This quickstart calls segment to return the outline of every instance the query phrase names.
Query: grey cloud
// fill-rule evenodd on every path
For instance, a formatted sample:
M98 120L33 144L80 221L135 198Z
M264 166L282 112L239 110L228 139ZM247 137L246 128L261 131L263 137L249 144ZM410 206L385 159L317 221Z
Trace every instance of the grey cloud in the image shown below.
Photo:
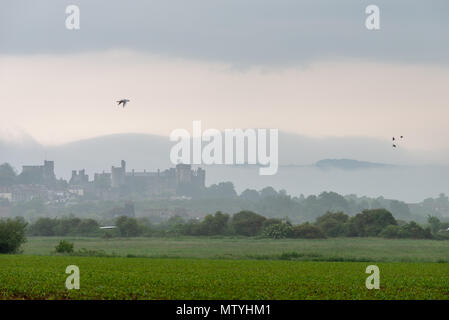
M389 1L385 0L367 1L348 0L334 1L313 0L308 1L288 0L196 0L138 1L84 0L56 1L8 0L2 2L0 17L0 53L7 54L51 53L67 53L114 49L135 49L166 56L192 59L222 61L237 65L260 64L282 64L301 63L316 59L344 59L349 58L391 61L449 63L449 2L443 0L427 1ZM381 8L381 31L368 31L364 25L364 8L373 2ZM65 7L70 4L79 5L81 12L81 31L69 31L65 29Z

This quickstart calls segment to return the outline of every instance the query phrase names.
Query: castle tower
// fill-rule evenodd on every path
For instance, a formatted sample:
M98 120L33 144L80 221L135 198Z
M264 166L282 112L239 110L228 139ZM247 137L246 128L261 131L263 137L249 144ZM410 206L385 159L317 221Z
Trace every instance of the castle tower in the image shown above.
M205 188L205 170L201 168L198 168L196 172L196 176L195 178L197 187L204 188Z
M121 167L116 167L112 166L111 171L111 186L115 188L115 187L119 187L125 184L126 168L126 163L123 159L121 162Z
M183 164L180 164L176 165L176 181L178 186L183 185L190 184L192 180L192 176L191 165Z
M54 161L49 161L45 160L44 162L43 171L43 175L44 179L48 180L52 180L56 179L56 177L54 171Z

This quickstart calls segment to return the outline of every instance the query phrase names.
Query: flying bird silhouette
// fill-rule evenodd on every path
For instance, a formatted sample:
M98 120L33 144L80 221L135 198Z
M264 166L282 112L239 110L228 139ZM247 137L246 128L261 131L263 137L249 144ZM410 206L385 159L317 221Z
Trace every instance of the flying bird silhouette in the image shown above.
M124 99L117 101L119 107L121 103L122 104L124 109L125 106L126 104L127 103L131 100L127 99Z
M395 141L399 141L396 137L393 136L392 139L393 143L392 146L393 148L397 148L398 146L398 142ZM398 136L400 137L400 140L401 140L405 137L402 135Z

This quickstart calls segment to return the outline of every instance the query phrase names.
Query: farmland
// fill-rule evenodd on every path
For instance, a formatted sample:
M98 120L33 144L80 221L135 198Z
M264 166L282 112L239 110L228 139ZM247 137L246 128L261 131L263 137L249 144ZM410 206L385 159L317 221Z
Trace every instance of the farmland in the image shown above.
M271 240L273 239L226 237L120 238L104 239L96 238L30 237L23 247L23 254L13 255L0 255L0 299L323 299L449 299L449 242L429 240L389 240L377 238L339 238L314 240L296 239ZM368 290L365 286L366 275L365 270L370 263L380 267L380 290ZM69 290L65 289L66 269L71 264L80 268L80 290ZM55 246L62 239L75 243L75 255L60 255L54 253ZM81 249L91 256L82 256L76 252Z
M303 256L303 260L340 261L415 262L449 262L449 241L420 240L367 238L340 238L307 240L303 239L282 239L276 240L244 237L240 238L222 237L223 238L197 237L149 238L142 237L136 238L113 238L108 240L97 238L43 237L30 237L23 247L25 255L50 255L59 241L65 239L75 244L75 250L83 248L90 250L102 250L107 254L117 256L133 256L157 258L243 259L278 259L283 253L294 254L299 258Z
M381 290L367 290L365 284L367 263L357 262L316 262L261 260L170 259L52 256L0 255L0 298L5 299L449 299L449 265L445 263L378 263L381 273ZM64 286L66 277L65 268L73 264L80 267L80 289L68 291Z

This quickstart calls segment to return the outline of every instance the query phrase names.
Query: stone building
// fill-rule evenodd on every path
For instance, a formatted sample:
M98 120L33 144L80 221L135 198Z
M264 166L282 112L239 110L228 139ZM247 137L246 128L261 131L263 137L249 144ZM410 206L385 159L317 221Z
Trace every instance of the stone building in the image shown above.
M112 166L111 169L111 185L114 189L115 188L119 187L125 184L126 168L126 163L123 159L121 162L121 166L120 167L116 167Z
M0 199L5 199L9 201L10 202L12 202L12 188L8 187L1 187L0 185Z
M28 177L31 179L36 180L36 182L48 183L52 183L56 181L56 177L54 171L54 161L49 161L45 160L43 165L35 165L37 166L26 165L22 167L22 171L21 175L24 176Z
M78 172L75 170L72 171L72 175L70 180L69 183L71 185L84 185L89 183L89 177L85 172L84 168L83 170L79 170Z
M154 172L144 170L139 172L134 170L126 172L126 162L122 159L120 167L111 167L110 182L112 188L124 188L131 192L142 192L151 195L172 194L170 195L176 194L179 190L188 188L198 190L205 188L205 170L199 168L196 170L192 170L191 165L179 164L175 168L171 168L163 171L158 170ZM101 177L96 175L96 180Z

